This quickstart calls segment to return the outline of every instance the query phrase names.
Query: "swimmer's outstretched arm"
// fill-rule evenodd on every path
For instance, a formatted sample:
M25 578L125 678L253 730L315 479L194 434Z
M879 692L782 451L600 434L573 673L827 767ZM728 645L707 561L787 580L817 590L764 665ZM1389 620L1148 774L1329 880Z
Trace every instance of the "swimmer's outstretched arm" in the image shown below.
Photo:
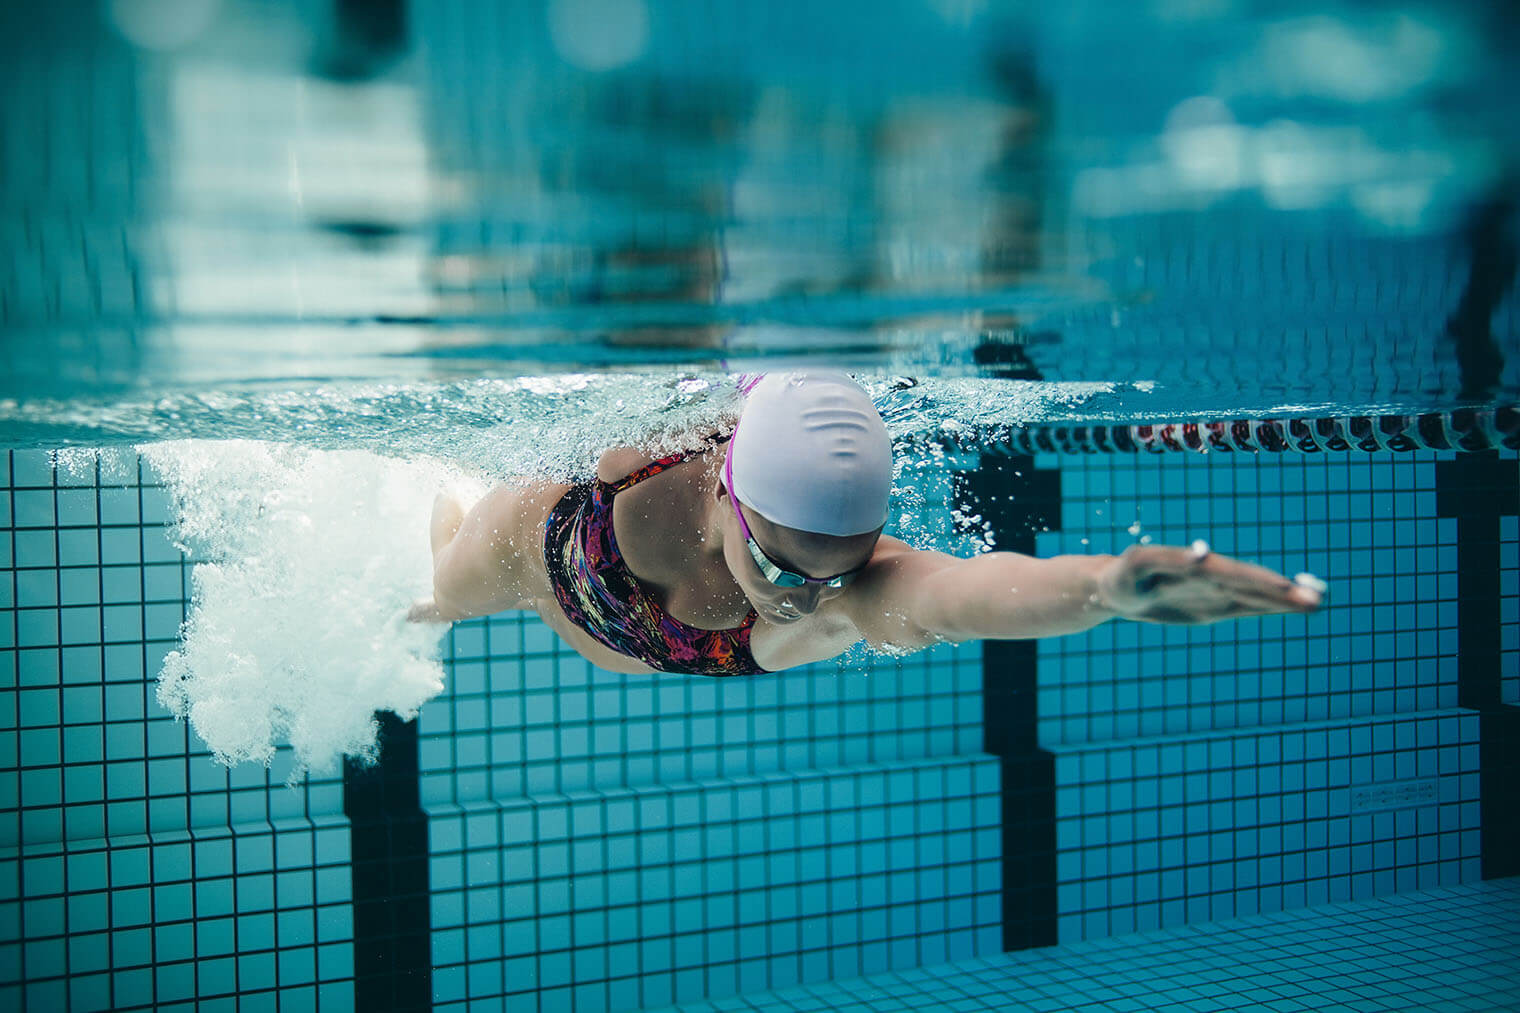
M1213 553L1201 541L1192 548L1134 545L1120 555L1034 557L1001 551L967 559L907 548L883 550L860 580L847 605L859 630L873 646L912 650L943 641L960 642L979 639L1017 639L1062 635L1082 631L1113 618L1159 623L1200 624L1254 615L1313 612L1320 605L1321 593L1261 567Z

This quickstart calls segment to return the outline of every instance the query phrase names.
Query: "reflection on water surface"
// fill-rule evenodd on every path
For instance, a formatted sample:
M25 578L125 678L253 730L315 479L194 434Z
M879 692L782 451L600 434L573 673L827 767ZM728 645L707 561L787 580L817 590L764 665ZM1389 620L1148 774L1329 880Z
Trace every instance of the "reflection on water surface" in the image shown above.
M1058 13L990 2L780 3L715 10L634 0L554 0L545 4L337 5L330 11L291 4L196 0L172 19L148 17L146 4L71 2L7 11L4 239L13 267L4 279L0 422L12 441L76 436L66 418L138 403L144 389L313 391L319 383L436 381L591 369L739 370L807 355L885 377L897 373L1153 384L1118 405L1128 415L1257 412L1300 406L1435 408L1513 398L1514 162L1512 16L1479 8L1291 7L1256 15L1228 2L1148 5L1120 12L1080 2Z

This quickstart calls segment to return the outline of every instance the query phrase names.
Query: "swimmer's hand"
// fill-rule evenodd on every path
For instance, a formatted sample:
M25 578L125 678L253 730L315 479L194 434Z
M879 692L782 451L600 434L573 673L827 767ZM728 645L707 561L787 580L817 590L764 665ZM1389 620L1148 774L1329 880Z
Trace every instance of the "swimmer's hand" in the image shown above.
M407 614L406 618L408 622L417 623L443 623L452 621L444 616L441 610L433 599L418 600L412 605Z
M1094 603L1130 620L1157 623L1194 625L1247 616L1313 612L1320 606L1326 585L1305 573L1293 581L1271 570L1211 552L1205 542L1199 541L1188 547L1132 545L1099 573Z

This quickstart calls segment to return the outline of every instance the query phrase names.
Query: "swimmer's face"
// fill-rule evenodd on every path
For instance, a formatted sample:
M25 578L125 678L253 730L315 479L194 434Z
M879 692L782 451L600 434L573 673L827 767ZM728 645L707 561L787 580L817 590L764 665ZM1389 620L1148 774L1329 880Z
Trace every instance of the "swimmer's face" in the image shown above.
M745 520L757 545L776 565L804 576L826 578L858 569L870 560L880 534L880 530L852 536L835 536L803 531L774 524L753 510L745 510ZM842 595L847 589L812 583L797 587L781 587L769 582L751 556L736 516L731 508L727 512L723 551L730 571L759 614L771 623L782 624L794 622L815 612L822 603ZM720 497L729 495L720 487Z

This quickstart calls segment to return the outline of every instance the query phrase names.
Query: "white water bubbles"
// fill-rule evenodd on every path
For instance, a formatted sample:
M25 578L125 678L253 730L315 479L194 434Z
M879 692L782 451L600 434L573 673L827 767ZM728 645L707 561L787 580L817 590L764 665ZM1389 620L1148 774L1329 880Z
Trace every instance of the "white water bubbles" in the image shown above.
M377 753L375 711L389 710L408 720L444 686L438 647L446 626L406 622L408 606L431 593L431 557L427 535L431 504L437 491L450 487L478 495L483 487L455 469L431 459L396 460L361 451L328 451L247 441L185 441L143 446L142 456L163 479L177 519L171 537L193 558L192 597L179 648L166 657L157 688L159 703L189 723L223 764L253 761L269 765L278 745L288 741L295 755L291 784L308 771L331 771L345 754L371 762Z

